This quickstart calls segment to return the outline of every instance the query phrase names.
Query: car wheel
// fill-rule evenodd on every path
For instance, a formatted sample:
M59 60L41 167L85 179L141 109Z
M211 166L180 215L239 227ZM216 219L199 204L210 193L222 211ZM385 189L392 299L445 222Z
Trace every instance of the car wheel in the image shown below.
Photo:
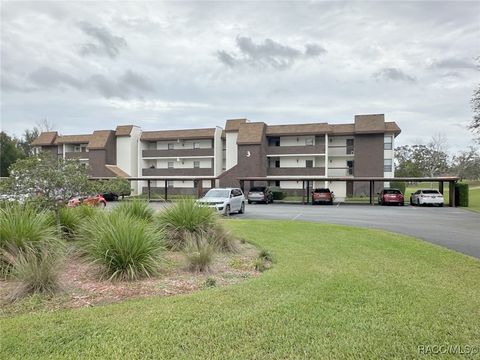
M231 213L230 209L230 205L229 204L225 206L224 215L228 217L229 215L230 217L230 211Z
M250 200L248 200L248 204L251 204L253 202Z
M413 206L414 206L414 204L411 197L410 198L410 205Z
M445 204L441 203L440 202L439 207L443 207L444 205Z
M242 202L241 207L239 211L239 214L244 214L245 212L245 204L246 203Z
M399 204L400 206L404 206L404 202L400 202Z

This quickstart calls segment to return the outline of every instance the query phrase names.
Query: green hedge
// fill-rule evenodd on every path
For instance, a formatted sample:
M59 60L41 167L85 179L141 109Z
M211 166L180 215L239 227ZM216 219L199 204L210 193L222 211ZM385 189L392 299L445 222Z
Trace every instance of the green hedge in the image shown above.
M404 182L390 182L390 188L392 188L399 189L404 195L405 193L406 187L406 183Z
M468 207L469 205L469 185L465 183L456 183L455 186L455 205L457 206L464 207Z
M270 189L272 192L274 201L275 200L282 200L287 196L286 192L283 192L280 188L272 187Z

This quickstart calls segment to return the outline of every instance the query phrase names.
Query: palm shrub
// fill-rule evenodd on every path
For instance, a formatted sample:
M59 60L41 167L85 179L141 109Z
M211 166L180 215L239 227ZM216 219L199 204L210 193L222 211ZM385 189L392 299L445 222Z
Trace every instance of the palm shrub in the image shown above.
M154 213L154 209L150 208L147 202L139 200L132 201L124 202L121 203L113 209L113 213L121 213L125 214L130 215L139 219L150 221L153 219Z
M77 233L83 220L83 217L76 208L69 208L65 207L65 208L60 209L59 213L60 225L62 232L63 236L67 239L73 239Z
M45 247L53 249L59 249L63 248L63 243L59 237L57 231L55 224L47 211L40 211L29 205L20 205L15 203L0 209L0 251L7 251L11 254L19 253L27 250L34 251ZM0 261L0 271L5 272L12 264L11 257L3 257Z
M115 279L122 280L132 280L153 275L157 272L160 263L163 247L163 234L146 221L121 211L100 214L82 225L80 246L83 256L92 263L100 266L105 276L111 280Z
M100 209L96 207L87 205L80 205L73 208L74 212L78 214L82 219L87 219L91 218L95 216L99 213Z
M213 232L218 221L218 217L210 208L197 205L194 200L188 199L183 199L178 202L164 209L158 217L159 227L165 231L167 246L175 250L182 249L185 245L188 236L192 234L204 234L209 232Z
M201 234L187 234L185 244L183 250L185 257L187 261L188 267L191 271L200 272L205 272L209 270L214 258L215 250L214 245L210 244L207 238L206 238Z
M2 250L2 258L7 260L10 265L10 271L9 275L19 283L9 295L9 299L13 301L35 293L50 295L54 294L60 288L59 283L59 271L62 261L62 254L60 250L47 245L43 245L38 248L32 248L28 247L19 252L18 251Z

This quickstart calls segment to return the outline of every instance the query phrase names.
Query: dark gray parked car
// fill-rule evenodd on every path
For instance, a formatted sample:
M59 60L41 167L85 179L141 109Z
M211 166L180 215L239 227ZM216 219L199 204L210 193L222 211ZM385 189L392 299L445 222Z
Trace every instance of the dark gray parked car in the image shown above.
M250 205L253 202L259 203L259 202L268 204L269 203L273 203L273 194L269 187L263 186L256 186L251 188L247 195L247 200Z

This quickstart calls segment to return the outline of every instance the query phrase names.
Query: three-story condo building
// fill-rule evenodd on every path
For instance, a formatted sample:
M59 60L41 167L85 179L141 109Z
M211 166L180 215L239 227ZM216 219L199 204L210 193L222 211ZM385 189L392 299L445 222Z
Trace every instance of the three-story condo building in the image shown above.
M331 177L394 177L394 140L401 130L395 122L385 122L384 114L356 115L353 123L343 124L313 123L306 124L270 125L263 122L251 122L246 119L234 119L226 121L225 127L178 130L143 131L138 127L130 125L118 126L116 130L99 130L87 135L60 135L56 132L44 132L32 143L36 148L64 158L76 158L89 166L90 175L97 177L122 176L129 177L162 178L151 182L152 191L162 191L166 185L170 192L182 194L193 193L198 178L203 189L213 186L239 186L239 179L243 177L263 178L266 185L279 187L292 194L302 192L303 183L299 179L312 179L312 187L330 187L339 199L355 194L368 194L368 183L346 181L332 182L320 179ZM145 191L146 182L132 182L135 193Z

